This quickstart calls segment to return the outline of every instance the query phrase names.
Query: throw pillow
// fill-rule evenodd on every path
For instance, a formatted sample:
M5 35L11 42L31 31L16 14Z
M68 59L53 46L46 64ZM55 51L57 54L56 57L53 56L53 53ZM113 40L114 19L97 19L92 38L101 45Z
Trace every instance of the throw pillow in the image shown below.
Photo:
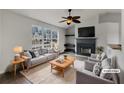
M106 54L103 52L101 55L101 59L99 60L105 60L103 59L107 58Z
M101 63L97 62L94 66L93 69L93 73L98 76L100 75L101 69Z
M102 57L98 54L96 57L97 60L100 60L101 58Z
M29 51L30 55L31 53L32 58L35 58L36 56L34 52L33 51Z
M42 53L43 55L49 52L48 51L47 49L46 49L42 49Z
M101 63L102 68L106 67L104 68L108 67L106 66L110 67L111 61L110 62L109 58L104 59Z
M39 52L37 51L34 52L35 54L37 58L39 56Z
M39 55L42 55L42 49L38 49Z

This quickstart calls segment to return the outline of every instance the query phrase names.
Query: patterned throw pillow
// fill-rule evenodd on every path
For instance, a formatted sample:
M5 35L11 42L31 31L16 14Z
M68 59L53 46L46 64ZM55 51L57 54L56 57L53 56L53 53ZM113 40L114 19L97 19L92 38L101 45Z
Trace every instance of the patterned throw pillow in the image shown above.
M101 69L101 63L97 62L94 66L93 69L93 73L98 76L100 75Z
M104 59L101 63L102 65L101 64L102 68L101 73L100 72L100 77L107 79L112 80L112 73L103 73L103 70L106 69L111 69L111 64L110 66L111 61L109 61L109 58Z
M107 58L106 54L103 52L101 55L101 59L99 60L103 60Z
M98 54L96 57L97 60L100 60L101 58L102 57Z

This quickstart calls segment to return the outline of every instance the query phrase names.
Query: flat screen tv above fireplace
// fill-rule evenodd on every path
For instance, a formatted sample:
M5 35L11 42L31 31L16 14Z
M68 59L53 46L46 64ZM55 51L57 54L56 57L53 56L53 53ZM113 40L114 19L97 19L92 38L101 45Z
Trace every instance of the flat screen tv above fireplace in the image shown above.
M95 37L95 27L94 26L90 26L88 27L84 27L78 28L78 37Z

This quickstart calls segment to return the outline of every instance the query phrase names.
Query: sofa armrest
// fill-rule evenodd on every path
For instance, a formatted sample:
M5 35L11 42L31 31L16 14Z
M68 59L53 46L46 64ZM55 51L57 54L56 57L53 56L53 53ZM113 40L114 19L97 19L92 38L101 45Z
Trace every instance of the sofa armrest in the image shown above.
M93 70L93 68L96 63L97 62L91 62L93 61L86 60L84 65L84 69L92 72Z
M52 49L47 51L49 52L47 53L56 53L58 56L60 52L59 50L57 51L56 51Z
M28 60L26 60L25 65L25 66L29 68L30 66L31 68L31 59L33 58L28 58Z
M82 71L76 71L76 84L114 84L114 82L106 79L101 78L98 76L97 76L93 73L89 71L84 70Z

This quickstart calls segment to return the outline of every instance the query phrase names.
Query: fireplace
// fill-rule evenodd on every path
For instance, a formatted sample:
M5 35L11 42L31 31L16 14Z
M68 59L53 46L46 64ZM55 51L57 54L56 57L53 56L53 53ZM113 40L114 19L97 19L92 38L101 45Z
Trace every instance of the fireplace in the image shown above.
M92 54L90 53L95 53L96 45L96 38L81 38L83 39L79 38L81 39L77 38L77 54L82 55L89 56Z

